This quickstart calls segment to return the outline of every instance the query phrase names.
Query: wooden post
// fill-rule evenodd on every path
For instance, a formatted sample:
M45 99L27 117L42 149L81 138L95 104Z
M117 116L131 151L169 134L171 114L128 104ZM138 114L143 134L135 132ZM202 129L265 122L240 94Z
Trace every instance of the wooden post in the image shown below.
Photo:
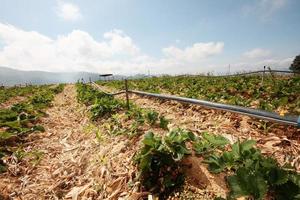
M125 85L126 99L126 104L128 111L130 109L129 104L128 90L128 83L126 78L125 80Z

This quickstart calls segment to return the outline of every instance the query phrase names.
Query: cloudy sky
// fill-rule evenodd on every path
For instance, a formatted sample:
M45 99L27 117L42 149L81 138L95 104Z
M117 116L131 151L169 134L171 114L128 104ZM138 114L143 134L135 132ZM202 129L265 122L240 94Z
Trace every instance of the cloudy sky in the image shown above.
M295 56L300 53L300 0L150 0L25 0L0 0L0 65L23 70L66 71L86 71L102 73L127 74L147 73L156 74L167 73L171 74L212 72L217 73L239 71L260 69L265 65L280 69L287 68Z

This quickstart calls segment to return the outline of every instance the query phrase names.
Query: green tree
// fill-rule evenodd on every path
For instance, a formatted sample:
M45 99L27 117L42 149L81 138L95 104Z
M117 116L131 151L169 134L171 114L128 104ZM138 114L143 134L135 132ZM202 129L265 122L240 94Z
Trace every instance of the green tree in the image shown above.
M290 67L290 70L295 71L300 71L300 55L296 56L293 62Z

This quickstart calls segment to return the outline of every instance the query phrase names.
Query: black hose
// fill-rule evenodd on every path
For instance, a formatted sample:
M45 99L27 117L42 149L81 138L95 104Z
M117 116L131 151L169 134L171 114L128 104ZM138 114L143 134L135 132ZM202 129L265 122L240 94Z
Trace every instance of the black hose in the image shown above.
M172 100L181 102L188 103L205 106L206 107L221 110L237 113L249 116L281 123L290 125L299 126L300 128L300 116L281 116L276 113L272 112L270 112L248 108L237 106L230 105L226 104L217 103L201 100L182 97L152 93L145 92L139 91L135 91L129 90L128 92L139 95L153 97L157 98L162 99Z
M160 99L164 99L177 101L185 103L189 103L199 105L210 108L220 110L236 113L253 117L266 120L272 121L284 124L296 126L300 127L300 116L281 116L274 112L271 112L260 110L238 106L231 105L212 102L208 101L189 98L169 95L165 95L153 93L144 92L142 91L128 90L129 93L145 96L158 98ZM125 91L121 91L114 93L109 93L102 91L100 87L96 84L92 83L95 87L108 95L112 95L113 96L121 94L126 93Z

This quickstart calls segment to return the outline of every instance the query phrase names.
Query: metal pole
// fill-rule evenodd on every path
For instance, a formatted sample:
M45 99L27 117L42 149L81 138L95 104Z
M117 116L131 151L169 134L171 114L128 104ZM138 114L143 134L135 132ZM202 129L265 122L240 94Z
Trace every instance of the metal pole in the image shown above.
M129 101L128 90L128 83L126 78L125 80L125 87L126 97L126 101L127 109L129 110L130 109L129 105Z

